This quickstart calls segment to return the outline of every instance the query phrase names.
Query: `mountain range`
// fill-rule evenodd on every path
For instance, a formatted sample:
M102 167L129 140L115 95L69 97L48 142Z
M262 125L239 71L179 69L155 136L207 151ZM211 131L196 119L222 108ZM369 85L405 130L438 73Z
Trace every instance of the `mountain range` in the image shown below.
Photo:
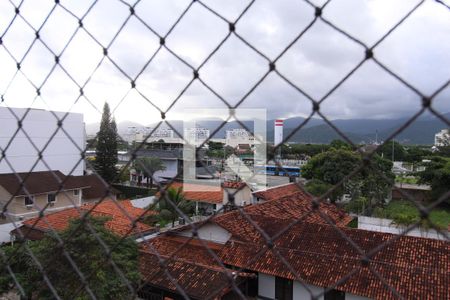
M376 141L382 141L388 138L407 122L408 118L398 118L396 119L339 119L331 120L332 123L339 131L353 142L358 143L372 143ZM395 136L395 140L404 144L413 144L430 145L434 143L434 135L442 129L450 127L434 115L427 114L423 114L407 127ZM289 142L302 143L328 143L335 139L343 139L339 134L322 119L316 118L311 118L301 129L295 132L289 140ZM306 120L302 116L284 119L284 138L290 134L301 124ZM212 133L221 125L223 121L218 119L212 120L201 120L197 121L197 126L209 129ZM120 135L125 135L129 126L140 127L146 126L151 127L155 127L156 123L144 125L130 121L118 122L118 131ZM232 121L227 123L215 133L214 137L219 138L224 138L226 130L243 127L236 121ZM273 128L274 120L267 120L267 141L273 141ZM93 135L98 131L99 123L86 124L86 131L88 135ZM183 129L183 120L169 120L174 129L181 133ZM241 121L249 130L253 130L253 121ZM450 112L443 115L448 121L450 118ZM168 128L165 124L160 127Z

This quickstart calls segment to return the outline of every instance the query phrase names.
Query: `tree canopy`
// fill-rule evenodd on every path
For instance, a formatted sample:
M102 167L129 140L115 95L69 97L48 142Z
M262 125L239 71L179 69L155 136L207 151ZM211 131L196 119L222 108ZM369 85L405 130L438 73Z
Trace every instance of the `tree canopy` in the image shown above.
M118 140L117 127L114 119L111 118L110 109L108 103L104 104L102 118L100 126L100 130L97 134L97 141L96 152L95 169L99 174L106 182L111 183L115 178L117 174L116 165L118 160L117 156L118 144Z
M169 187L166 192L166 196L161 196L160 200L156 203L159 214L160 221L165 222L171 222L174 226L174 222L180 217L182 217L174 206L174 205L182 212L187 215L193 214L194 210L194 203L185 199L181 188L175 188ZM170 199L170 201L167 200Z
M55 235L48 234L40 241L27 242L31 251L44 269L50 282L61 299L91 299L89 292L82 286L82 281L69 260L68 255L78 269L85 277L90 289L97 299L121 299L127 297L130 292L124 279L116 271L109 261L106 251L89 229L86 220L74 219L70 223L67 229L58 234L63 242L62 248ZM89 222L99 237L111 251L111 259L121 271L131 286L136 287L139 281L138 262L138 247L135 241L130 238L122 239L105 228L104 224L108 218L87 217ZM9 246L3 249L10 261L10 265L19 283L29 298L38 299L55 299L54 295L44 279L42 273L22 244L18 243L13 246ZM3 268L0 272L0 294L9 291L13 286L14 282L7 270Z
M140 172L146 177L147 183L148 186L150 182L150 188L153 188L153 176L155 172L165 170L166 168L164 164L159 157L140 157L135 160L134 164L136 171Z
M337 188L331 196L331 200L335 201L345 193L350 194L353 200L363 196L376 202L383 202L393 182L394 176L391 171L392 163L376 155L372 157L370 164L363 169L356 173L346 180L346 176L350 174L362 164L362 159L359 153L342 148L340 149L331 148L330 150L319 154L310 159L306 165L302 168L302 176L307 179L313 179L314 184L310 184L310 188L315 192L319 192L329 185L335 185L344 180L344 184ZM383 178L382 174L388 178L389 183Z
M425 166L425 170L421 172L418 172L419 179L419 183L425 183L431 185L432 191L431 193L433 198L436 200L445 193L448 192L450 185L450 158L436 156L432 157L430 161L424 164ZM450 203L450 199L447 198L447 203Z

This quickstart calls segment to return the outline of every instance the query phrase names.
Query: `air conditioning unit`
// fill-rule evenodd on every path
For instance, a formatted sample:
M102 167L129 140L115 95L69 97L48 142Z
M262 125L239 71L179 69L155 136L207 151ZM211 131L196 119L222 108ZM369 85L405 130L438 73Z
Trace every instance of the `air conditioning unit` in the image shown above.
M33 205L26 205L27 210L31 210L33 207Z

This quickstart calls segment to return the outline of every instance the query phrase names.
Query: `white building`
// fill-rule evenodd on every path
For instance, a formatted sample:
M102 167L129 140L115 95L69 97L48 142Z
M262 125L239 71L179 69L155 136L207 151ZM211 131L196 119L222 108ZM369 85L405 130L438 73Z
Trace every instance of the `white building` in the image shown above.
M240 144L246 144L253 145L254 143L254 138L251 133L244 129L240 128L239 129L235 129L229 130L226 131L226 135L225 144L234 148L238 146Z
M435 140L434 145L438 147L446 146L450 146L450 130L448 129L442 129L441 131L435 134Z
M189 142L189 143L198 147L208 139L210 135L210 130L205 128L201 128L195 127L193 128L185 128L184 131L184 138L185 142Z
M128 142L136 142L141 143L145 141L148 142L152 142L157 141L162 139L166 142L174 143L177 142L181 142L181 139L174 137L174 130L167 128L159 128L155 130L150 127L137 127L131 126L133 127L128 127L127 132L124 139Z
M33 167L33 171L37 171L60 170L63 174L82 175L85 169L85 165L83 160L80 161L80 152L85 149L86 136L83 115L79 113L68 113L66 117L66 112L54 112L38 109L14 108L10 108L0 107L0 122L1 126L0 135L0 145L1 149L5 149L6 158L0 159L0 173L29 172ZM58 130L58 119L62 119L62 130ZM21 120L26 113L26 115L21 123L21 128L19 131L19 124L17 118ZM42 160L38 161L39 157L39 152L42 152Z

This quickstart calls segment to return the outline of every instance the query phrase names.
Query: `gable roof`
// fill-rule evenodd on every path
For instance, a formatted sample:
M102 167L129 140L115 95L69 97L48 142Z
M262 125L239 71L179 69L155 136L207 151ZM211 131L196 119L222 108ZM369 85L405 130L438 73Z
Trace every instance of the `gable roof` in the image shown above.
M223 194L223 188L221 187L206 185L195 184L179 182L172 182L168 188L183 189L183 194L186 200L198 202L201 202L213 204L222 204L224 195ZM156 197L160 197L161 195L159 191L156 195ZM187 187L186 192L182 187Z
M450 243L437 240L406 236L399 237L392 234L347 228L341 228L342 232L354 242L366 253L386 242L392 240L390 244L377 252L370 258L367 265L361 264L361 255L336 229L328 225L309 223L297 223L274 241L274 248L292 268L303 281L309 284L324 287L334 286L338 281L346 276L351 275L348 279L335 288L339 290L376 299L397 298L383 282L371 270L375 270L393 288L404 298L431 299L448 299L449 295L450 275ZM223 263L252 270L271 275L295 280L299 280L284 263L274 251L268 249L265 243L234 240L229 240L221 253ZM274 223L267 220L267 227L273 227ZM256 254L265 249L266 251L257 258ZM284 225L280 223L275 225L281 229Z
M57 192L59 190L70 190L83 188L87 187L86 183L80 180L67 180L63 183L61 189L61 184L67 177L61 172L57 170L52 171L31 172L0 174L0 185L10 194L16 196L26 196L27 194L41 194L53 192ZM23 182L23 187L20 186Z
M119 191L113 187L104 182L99 176L95 174L90 175L76 176L68 176L67 183L74 184L78 183L86 187L83 191L83 200L89 200L102 198L109 195L115 195L119 193Z
M253 195L258 198L262 199L266 201L270 201L279 198L280 196L284 196L299 192L305 192L295 183L287 183L289 184L285 184L273 187L268 188L265 190L254 192Z
M135 227L133 227L133 221L140 217L145 211L145 210L138 208L132 206L130 200L117 201L105 199L94 208L94 204L86 204L78 208L71 208L48 214L41 218L37 217L26 220L20 228L29 228L33 227L34 230L46 232L52 230L61 231L67 228L70 220L80 218L82 213L86 213L91 210L90 215L99 217L99 215L112 218L105 223L105 227L109 229L113 232L121 236L130 235L137 235L143 233L153 232L155 229L152 227L139 221L137 222ZM157 213L153 211L149 211L146 215L156 215Z
M237 273L230 269L224 268L218 263L207 249L206 246L214 253L218 255L224 246L213 242L207 241L180 236L171 235L167 233L142 243L139 258L139 267L142 280L151 286L155 286L172 292L179 293L165 271L166 270L189 297L197 299L213 299L226 293L231 290L230 276L237 282L237 286L241 281L243 276L249 276L250 274L241 272ZM166 267L162 268L154 251L157 251L159 256L166 260Z

